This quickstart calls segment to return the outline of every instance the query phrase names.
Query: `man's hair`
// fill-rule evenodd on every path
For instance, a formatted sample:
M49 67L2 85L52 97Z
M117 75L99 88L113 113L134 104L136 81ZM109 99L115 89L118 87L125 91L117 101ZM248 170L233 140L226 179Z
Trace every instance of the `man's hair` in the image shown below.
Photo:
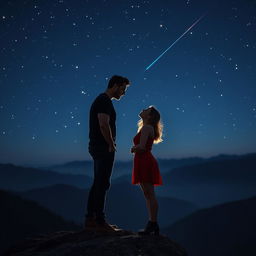
M130 83L128 79L125 77L120 76L116 75L114 75L114 77L113 75L109 81L108 86L108 88L112 88L116 83L118 86L122 86L123 84L128 85Z

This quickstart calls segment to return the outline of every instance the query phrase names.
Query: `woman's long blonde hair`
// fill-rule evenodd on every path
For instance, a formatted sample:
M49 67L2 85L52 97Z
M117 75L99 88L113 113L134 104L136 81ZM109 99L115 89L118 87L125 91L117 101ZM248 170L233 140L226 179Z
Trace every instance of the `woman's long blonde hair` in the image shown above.
M154 107L152 106L148 107L151 109L150 113L150 117L149 124L153 126L154 130L154 144L157 144L163 141L162 137L163 135L163 125L160 119L160 114L158 110ZM138 122L138 132L140 131L143 126L143 122L142 117Z

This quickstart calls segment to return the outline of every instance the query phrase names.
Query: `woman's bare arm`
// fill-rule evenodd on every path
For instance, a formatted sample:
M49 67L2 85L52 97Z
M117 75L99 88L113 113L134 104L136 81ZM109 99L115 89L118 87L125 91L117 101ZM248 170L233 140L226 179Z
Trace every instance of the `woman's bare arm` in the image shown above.
M151 136L153 131L153 127L149 125L144 125L141 130L140 143L132 148L133 153L134 152L141 153L145 152L146 148L146 144L149 136Z

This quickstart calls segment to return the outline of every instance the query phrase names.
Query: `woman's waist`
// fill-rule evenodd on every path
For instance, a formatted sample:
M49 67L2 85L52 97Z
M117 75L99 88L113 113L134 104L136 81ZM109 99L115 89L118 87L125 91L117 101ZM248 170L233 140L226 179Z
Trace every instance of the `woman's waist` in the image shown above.
M147 157L145 156L153 157L153 155L151 151L152 150L146 150L143 152L135 152L135 157Z
M152 144L148 144L150 145L145 145L144 150L146 152L153 150L152 149ZM135 147L139 145L140 144L134 144Z

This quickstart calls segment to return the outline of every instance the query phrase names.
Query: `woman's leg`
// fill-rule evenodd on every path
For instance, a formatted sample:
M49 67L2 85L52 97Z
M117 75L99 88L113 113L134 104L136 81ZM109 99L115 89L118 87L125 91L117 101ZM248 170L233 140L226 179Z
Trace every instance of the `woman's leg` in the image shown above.
M147 210L148 208L149 217L150 221L155 222L157 222L158 204L155 194L154 187L154 185L149 183L142 183L140 184L142 191L143 189L144 196L146 200Z

